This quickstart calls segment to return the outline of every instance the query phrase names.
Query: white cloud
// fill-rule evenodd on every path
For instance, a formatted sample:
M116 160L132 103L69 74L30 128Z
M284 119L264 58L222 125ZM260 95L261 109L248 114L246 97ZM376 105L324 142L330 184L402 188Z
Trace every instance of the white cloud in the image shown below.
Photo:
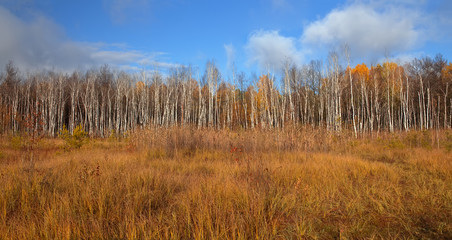
M415 52L411 53L403 53L392 57L386 58L382 58L378 60L379 63L383 63L387 61L392 62L394 62L400 65L402 65L410 62L416 58L418 58L418 59L425 55L425 53L421 52Z
M310 24L306 27L301 39L304 44L312 46L331 46L343 44L349 44L352 56L364 58L384 55L410 50L422 41L422 30L419 29L417 23L419 17L417 12L406 8L400 8L398 9L387 7L383 9L377 9L374 4L363 4L357 3L348 6L342 9L335 9L323 18Z
M261 31L253 32L249 38L247 43L245 47L248 54L248 63L256 63L263 69L269 69L278 70L283 67L284 63L288 61L296 64L300 64L302 60L302 56L301 52L297 49L296 42L295 38L281 36L278 31Z
M227 61L227 66L228 68L232 68L234 66L232 66L235 60L235 57L236 51L233 45L231 44L224 44L224 48L226 53Z
M161 69L162 68L166 69L182 67L184 65L174 63L159 61L155 60L155 57L146 57L136 62L142 66L145 66L157 69Z
M126 50L127 46L123 44L89 43L72 41L66 37L62 28L43 16L36 17L29 22L23 21L4 8L0 6L0 32L2 35L0 43L0 68L11 60L21 69L30 70L55 69L61 71L72 71L75 69L86 69L104 64L108 64L118 68L127 69L129 65L158 66L164 68L174 66L174 64L157 61L164 53L149 53L133 50Z
M132 62L136 62L141 60L141 59L145 58L144 54L138 51L116 51L102 50L98 50L90 54L92 58L97 60L98 61L103 61L107 60L111 63L116 65L120 65Z

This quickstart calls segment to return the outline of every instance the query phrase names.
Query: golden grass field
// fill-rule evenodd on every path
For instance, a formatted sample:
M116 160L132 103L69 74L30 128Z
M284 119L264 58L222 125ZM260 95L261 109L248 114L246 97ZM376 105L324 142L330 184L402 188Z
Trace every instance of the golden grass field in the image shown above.
M92 139L79 149L68 149L62 139L41 139L31 151L24 148L25 137L3 137L0 142L0 239L452 239L452 132L413 132L367 136L356 139L350 134L332 134L325 131L294 128L282 131L232 131L198 130L186 128L142 130L121 139Z

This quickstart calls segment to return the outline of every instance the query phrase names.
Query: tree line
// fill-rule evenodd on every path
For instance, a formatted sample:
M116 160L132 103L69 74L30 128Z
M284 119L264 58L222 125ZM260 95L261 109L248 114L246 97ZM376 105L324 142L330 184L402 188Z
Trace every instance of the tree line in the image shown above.
M338 54L332 53L326 62L316 61L300 66L286 63L278 76L267 74L247 78L246 74L233 71L226 80L213 61L207 62L203 76L196 77L191 67L181 66L165 73L155 72L128 73L114 70L107 66L82 72L64 73L49 71L22 74L10 61L0 75L0 133L5 134L24 133L37 130L46 136L55 136L65 127L71 132L80 124L90 136L105 137L111 134L122 134L151 126L169 127L174 126L190 126L200 128L227 129L267 129L298 125L325 128L332 131L351 130L356 135L377 131L401 131L451 128L452 122L452 97L448 87L452 81L452 65L440 55L418 59L402 65L389 61L369 67L363 63L353 67L348 63L342 65Z

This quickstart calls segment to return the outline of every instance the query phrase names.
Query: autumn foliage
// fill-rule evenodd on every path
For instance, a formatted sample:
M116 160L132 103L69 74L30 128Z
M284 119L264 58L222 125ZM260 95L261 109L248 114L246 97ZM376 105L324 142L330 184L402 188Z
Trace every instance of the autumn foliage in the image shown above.
M66 74L50 72L23 75L10 63L0 77L0 132L6 134L27 132L26 119L33 112L40 112L38 121L42 123L42 134L55 137L65 125L71 134L79 124L92 137L107 137L112 131L121 135L151 126L194 126L200 128L229 129L283 128L287 125L317 126L336 131L353 130L358 135L384 131L400 131L449 128L452 124L450 83L452 68L441 56L430 58L416 59L405 65L389 62L368 66L364 63L343 68L335 57L323 68L319 61L300 66L287 65L281 74L265 74L247 79L245 74L233 74L233 78L224 79L213 62L207 63L205 75L196 79L192 69L187 67L171 70L165 75L155 72L151 74L135 74L115 71L106 66L96 70Z

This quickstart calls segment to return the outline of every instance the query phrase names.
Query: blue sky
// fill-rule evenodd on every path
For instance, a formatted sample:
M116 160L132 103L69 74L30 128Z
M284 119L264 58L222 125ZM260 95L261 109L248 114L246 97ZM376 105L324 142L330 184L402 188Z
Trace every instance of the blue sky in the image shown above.
M348 0L344 1L284 0L227 1L189 0L80 0L76 1L56 0L0 0L0 64L4 66L11 59L18 66L25 69L54 69L65 71L94 67L104 64L129 71L152 70L156 68L162 71L180 65L191 65L202 74L207 60L214 60L226 79L233 62L237 71L256 72L279 71L286 61L299 65L318 59L325 61L330 51L336 51L341 55L345 44L349 46L352 64L363 62L374 64L387 59L403 62L415 57L430 56L442 53L446 59L452 60L452 1L394 0Z

